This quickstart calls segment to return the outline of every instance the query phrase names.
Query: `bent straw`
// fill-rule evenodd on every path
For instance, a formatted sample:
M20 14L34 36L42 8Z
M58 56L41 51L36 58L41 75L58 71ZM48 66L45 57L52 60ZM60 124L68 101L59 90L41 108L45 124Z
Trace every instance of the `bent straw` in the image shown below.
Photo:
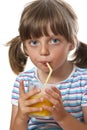
M48 81L49 80L53 70L52 69L50 65L48 64L50 63L46 63L48 68L49 68L49 73L44 83L43 87L44 89Z

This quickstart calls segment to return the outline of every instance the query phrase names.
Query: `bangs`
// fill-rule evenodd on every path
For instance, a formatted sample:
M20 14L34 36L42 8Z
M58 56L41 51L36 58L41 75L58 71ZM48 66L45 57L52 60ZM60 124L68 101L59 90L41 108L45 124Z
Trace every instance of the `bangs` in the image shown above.
M23 13L21 18L19 30L21 38L23 41L29 39L33 37L38 38L44 35L49 36L48 27L49 25L50 27L50 28L54 35L58 35L59 34L65 37L68 41L72 42L72 37L73 31L75 34L75 30L77 33L77 30L74 29L76 24L75 23L74 21L76 18L75 14L74 17L72 11L71 12L65 9L62 5L58 3L56 3L58 4L54 3L59 1L52 2L54 1L49 0L51 1L42 0L40 2L36 1L36 5L34 1L34 5L32 4L26 7Z

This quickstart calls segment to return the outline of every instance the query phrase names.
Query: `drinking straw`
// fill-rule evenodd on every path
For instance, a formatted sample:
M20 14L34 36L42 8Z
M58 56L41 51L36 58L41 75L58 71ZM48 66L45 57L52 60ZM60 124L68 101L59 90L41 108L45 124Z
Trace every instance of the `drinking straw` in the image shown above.
M49 63L48 62L46 63L48 68L49 68L49 73L44 83L43 88L45 88L46 84L47 84L49 79L50 79L52 72L53 71Z

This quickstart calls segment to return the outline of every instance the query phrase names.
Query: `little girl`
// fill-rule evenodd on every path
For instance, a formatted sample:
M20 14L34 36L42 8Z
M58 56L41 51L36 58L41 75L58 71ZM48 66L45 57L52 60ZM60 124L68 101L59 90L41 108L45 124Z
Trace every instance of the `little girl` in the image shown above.
M9 51L9 59L12 70L18 75L16 79L13 87L12 96L12 114L11 121L10 130L87 130L87 68L86 70L87 64L87 45L79 41L77 37L78 29L77 17L75 13L70 5L64 1L60 0L35 0L24 8L23 12L21 16L19 28L19 36L18 36L11 40L8 44L10 46ZM37 81L43 83L48 75L49 71L48 67L47 67L46 63L50 64L53 70L51 77L48 83L53 84L50 89L45 88L45 94L43 98L35 99L31 99L31 96L35 95L41 92L40 88L28 91L28 82L35 82ZM41 111L43 110L47 110L52 114L52 118L48 119L31 117L28 115L32 112ZM44 98L49 100L52 104L52 107L45 105L42 107L37 108L31 106L39 102L43 102ZM23 71L27 61L28 55L35 66L32 70ZM73 54L73 58L70 62L68 59L69 52L73 50L75 48L75 53Z

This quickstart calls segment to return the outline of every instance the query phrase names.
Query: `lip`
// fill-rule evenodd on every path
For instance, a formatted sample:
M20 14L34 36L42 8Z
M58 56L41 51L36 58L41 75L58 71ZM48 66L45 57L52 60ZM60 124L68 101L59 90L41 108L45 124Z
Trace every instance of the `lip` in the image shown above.
M41 61L40 63L46 66L48 65L46 65L47 61Z
M51 64L50 63L49 61L48 61L41 61L40 63L44 65L45 66L47 66L46 62L47 63Z

